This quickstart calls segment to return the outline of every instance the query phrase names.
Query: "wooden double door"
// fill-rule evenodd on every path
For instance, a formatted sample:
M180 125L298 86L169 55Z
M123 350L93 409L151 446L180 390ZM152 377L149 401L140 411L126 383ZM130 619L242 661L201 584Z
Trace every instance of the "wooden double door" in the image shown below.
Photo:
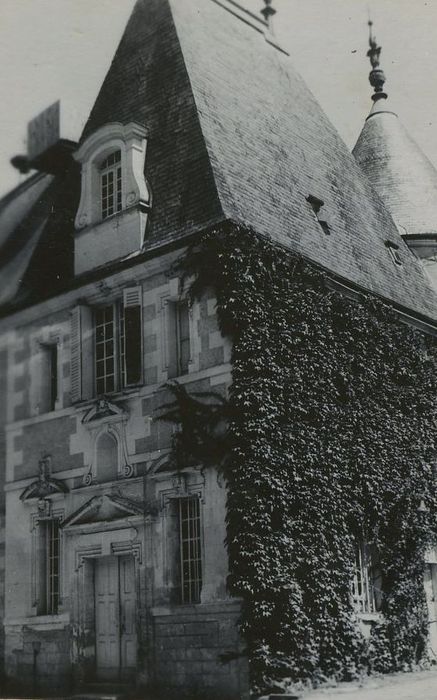
M137 652L135 564L132 556L107 556L95 560L95 621L96 643L96 667L97 677L101 679L122 679L131 677L135 674Z

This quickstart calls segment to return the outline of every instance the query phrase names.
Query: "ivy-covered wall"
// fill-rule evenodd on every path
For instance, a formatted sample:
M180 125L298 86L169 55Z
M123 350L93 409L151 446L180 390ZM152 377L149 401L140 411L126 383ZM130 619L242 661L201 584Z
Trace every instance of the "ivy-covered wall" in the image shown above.
M238 226L224 231L212 231L190 250L182 263L185 274L195 277L189 292L196 298L207 286L215 289L222 332L233 337L233 380L226 412L229 420L226 435L218 440L207 418L203 451L217 458L228 482L227 529L231 592L243 599L242 632L247 641L253 687L258 690L274 689L284 678L320 681L328 677L347 679L363 669L387 672L411 667L426 659L427 612L423 586L424 551L436 536L435 414L436 376L433 362L435 341L402 322L393 310L367 295L351 300L329 287L325 273ZM367 641L363 637L350 599L356 541L364 538L378 548L382 578L382 614ZM188 438L175 443L186 454L194 432L188 429ZM192 445L195 454L201 442L197 428ZM417 511L423 498L428 512Z

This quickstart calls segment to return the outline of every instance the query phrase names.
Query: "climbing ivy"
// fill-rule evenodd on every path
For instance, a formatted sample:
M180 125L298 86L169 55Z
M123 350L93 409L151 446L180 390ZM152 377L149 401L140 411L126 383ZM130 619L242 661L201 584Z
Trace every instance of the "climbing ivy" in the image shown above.
M232 379L227 410L226 455L214 450L228 484L226 520L230 591L243 600L241 630L247 642L253 689L263 691L280 687L284 679L319 682L326 678L349 679L364 669L387 672L410 668L426 659L427 613L423 587L424 553L436 536L435 417L436 378L434 368L434 340L404 323L391 308L367 294L351 299L334 290L323 271L243 228L235 227L210 232L188 251L181 264L185 276L191 280L189 292L193 300L212 287L217 299L217 311L222 332L232 339ZM382 614L368 641L363 637L350 597L356 541L364 537L378 549L382 574ZM212 430L203 431L203 454L207 453ZM174 446L183 445L184 460L190 450L190 435ZM177 400L179 422L190 402ZM199 456L199 434L197 430L192 452ZM422 499L428 512L417 512Z

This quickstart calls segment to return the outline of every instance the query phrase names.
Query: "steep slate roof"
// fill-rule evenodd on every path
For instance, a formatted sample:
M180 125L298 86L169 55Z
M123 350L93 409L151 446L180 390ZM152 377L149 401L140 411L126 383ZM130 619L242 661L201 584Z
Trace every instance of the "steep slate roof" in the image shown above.
M265 39L265 22L239 9L234 0L138 0L83 133L82 140L106 122L138 122L146 127L148 136L145 173L153 191L153 209L146 247L150 250L228 219L240 222L322 266L333 273L417 313L437 320L437 296L429 285L419 262L404 244L388 212L284 52ZM306 199L309 194L325 201L320 217L328 221L332 235L325 235ZM67 246L72 232L72 209L77 202L77 195L69 195L69 213L63 224L61 241ZM385 245L386 239L398 243L404 266L394 266ZM63 184L58 197L66 196L74 187ZM56 224L49 220L52 232Z
M0 250L0 310L3 315L17 306L35 303L41 299L53 295L69 286L73 277L73 223L74 213L78 204L78 191L79 181L77 169L74 164L72 170L55 177L47 174L37 174L32 176L2 199L0 203L0 227L1 231Z
M94 131L108 122L137 122L146 127L148 135L145 173L152 190L153 204L148 244L152 246L168 242L223 220L223 214L198 117L196 105L167 0L139 0L136 4L83 132L81 143ZM199 7L206 0L200 0ZM180 0L183 6L186 0Z
M145 125L149 134L145 170L153 192L153 216L149 245L175 238L225 218L241 222L346 279L400 305L437 319L437 298L416 258L403 243L389 214L302 79L295 73L289 56L265 39L265 21L239 9L235 2L228 0L138 0L120 45L84 132L84 138L107 121L137 121ZM305 198L310 194L325 201L322 214L329 224L331 236L324 234ZM388 239L400 245L403 267L394 266L385 244Z
M386 205L399 229L401 234L424 234L437 233L437 171L405 129L398 118L397 114L391 111L389 100L382 98L375 103L365 123L353 152L354 157Z

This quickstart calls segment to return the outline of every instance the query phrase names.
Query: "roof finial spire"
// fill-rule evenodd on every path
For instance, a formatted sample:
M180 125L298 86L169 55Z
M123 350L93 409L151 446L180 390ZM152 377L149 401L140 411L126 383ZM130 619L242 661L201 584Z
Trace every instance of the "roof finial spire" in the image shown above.
M372 30L373 23L369 17L368 25L369 27L369 45L370 47L367 53L371 63L372 69L369 74L369 82L374 89L374 93L371 98L376 101L382 98L386 98L387 94L382 90L386 79L383 71L380 67L380 61L381 47L377 45L377 42Z
M272 7L272 0L264 0L265 4L264 8L260 10L261 14L263 15L266 22L271 31L272 17L276 14L276 10Z

